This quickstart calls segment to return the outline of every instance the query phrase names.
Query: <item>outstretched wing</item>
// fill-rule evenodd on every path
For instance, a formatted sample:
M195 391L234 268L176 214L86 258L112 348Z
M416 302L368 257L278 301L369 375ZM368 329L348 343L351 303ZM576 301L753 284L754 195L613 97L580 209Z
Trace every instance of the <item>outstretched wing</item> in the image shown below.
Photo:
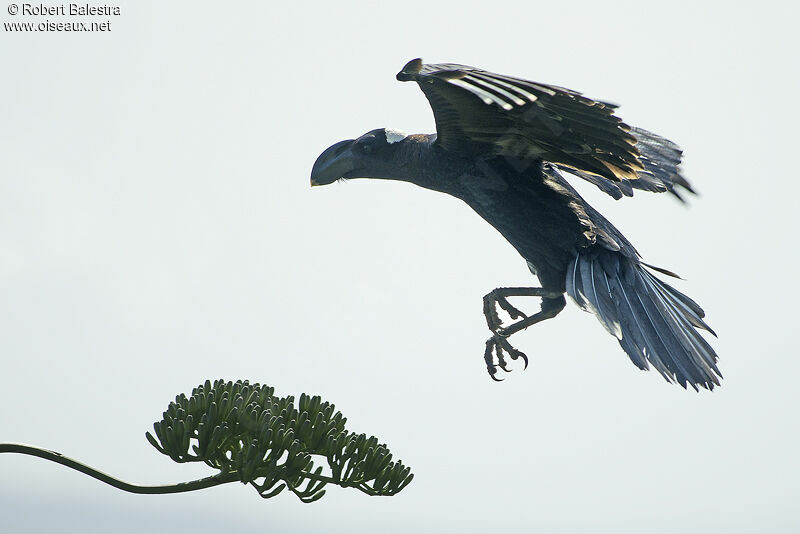
M632 194L632 188L659 191L673 190L675 185L688 186L677 170L681 152L670 142L646 131L630 127L614 114L615 106L587 98L572 90L493 73L472 67L455 64L423 64L420 58L409 62L397 75L399 81L416 81L428 99L433 110L437 129L437 144L447 150L481 155L485 157L504 156L523 159L539 159L553 163L560 169L584 178L616 198Z

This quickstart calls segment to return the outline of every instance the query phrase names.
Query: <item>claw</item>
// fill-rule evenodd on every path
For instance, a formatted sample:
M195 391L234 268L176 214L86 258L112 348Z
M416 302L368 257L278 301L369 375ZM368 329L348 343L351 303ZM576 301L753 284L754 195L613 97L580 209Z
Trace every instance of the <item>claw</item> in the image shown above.
M505 352L513 360L522 359L524 363L524 369L527 369L529 362L528 357L522 352L514 348L499 332L487 339L484 355L484 359L486 363L488 372L491 378L496 381L503 381L496 377L498 368L505 372L511 372L504 357ZM496 357L497 363L494 362Z
M499 350L501 349L508 353L512 360L516 360L520 358L524 361L524 369L528 369L527 368L529 361L526 355L522 352L514 348L503 335L499 333L492 338L495 342Z
M522 312L514 306L504 297L500 297L496 299L497 304L510 316L512 320L523 319L528 317Z
M507 363L503 357L502 349L495 338L492 337L487 340L484 358L487 365L487 371L492 379L493 381L502 382L503 380L496 377L498 367L505 372L511 372L507 367ZM498 362L496 365L494 362L494 355L496 354Z
M496 382L501 382L505 380L495 377L495 376L490 369L489 374L491 379Z
M521 357L524 362L524 366L523 370L526 370L529 362L527 357L524 353L520 351L515 351L518 353L517 357ZM515 359L517 358L513 356L511 357Z

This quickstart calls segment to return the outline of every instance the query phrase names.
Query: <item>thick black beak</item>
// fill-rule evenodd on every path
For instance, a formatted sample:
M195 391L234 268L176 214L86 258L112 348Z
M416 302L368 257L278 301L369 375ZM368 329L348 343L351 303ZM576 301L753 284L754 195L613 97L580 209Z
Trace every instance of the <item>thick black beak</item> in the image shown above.
M347 173L356 169L356 156L352 149L353 140L346 140L335 144L328 148L318 157L313 166L311 176L311 186L322 185L326 185L332 183L340 178L345 177Z

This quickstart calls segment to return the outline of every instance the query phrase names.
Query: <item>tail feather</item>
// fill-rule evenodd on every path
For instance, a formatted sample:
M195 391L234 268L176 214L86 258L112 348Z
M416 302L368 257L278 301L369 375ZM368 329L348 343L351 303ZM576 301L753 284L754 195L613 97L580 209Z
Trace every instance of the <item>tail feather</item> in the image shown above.
M716 355L710 346L690 325L689 316L685 315L664 299L664 293L651 291L654 300L668 320L668 325L687 350L687 352L698 367L702 368L713 377L714 373L720 374L716 364ZM654 283L651 288L657 287ZM662 282L655 280L663 286Z
M654 294L646 288L640 287L643 291L637 292L636 296L650 319L654 331L661 343L656 349L675 376L677 381L686 388L686 380L693 385L702 381L696 364L696 360L691 350L687 348L683 341L680 328L676 328L668 310L663 306L659 306L658 296Z
M647 369L651 365L668 380L686 387L714 389L722 375L717 366L717 355L697 329L706 330L715 335L703 320L705 313L695 301L662 281L646 270L642 263L613 251L603 251L577 255L570 266L566 282L567 292L579 307L596 315L605 328L616 337L634 364L641 369Z
M614 277L614 292L612 293L620 304L622 313L627 315L627 327L625 332L632 342L632 351L628 352L629 358L632 354L638 359L643 357L652 364L661 375L670 380L681 373L680 367L673 362L656 325L653 324L653 318L647 311L642 302L638 297L633 285L619 277ZM685 380L681 385L685 386Z
M622 333L614 304L607 289L607 281L598 279L601 273L605 274L601 268L595 269L595 263L584 262L579 264L578 272L574 273L576 277L580 277L578 282L581 286L586 288L586 298L584 306L595 314L600 320L607 331L619 339L622 337Z
M619 279L615 277L610 277L611 291L620 308L621 324L625 333L619 342L634 364L641 369L645 370L649 369L648 361L648 355L645 355L641 348L650 345L654 343L645 339L646 333L652 330L643 328L640 318L649 322L645 314L641 312L636 300L637 307L627 298L627 294L621 284ZM652 364L661 375L668 379L670 375L667 366L662 362L657 353L652 353L649 357Z
M673 336L667 335L669 328L663 316L648 296L647 289L642 287L639 279L634 271L628 270L622 273L620 285L625 291L625 298L633 302L632 310L639 316L639 325L643 328L641 332L646 342L643 346L637 348L652 362L658 362L662 364L656 368L664 368L667 372L660 373L667 378L674 376L676 381L685 388L687 384L687 380L691 382L696 378L682 359L682 348L678 341Z
M706 330L716 337L716 333L703 321L705 314L703 310L694 300L672 287L662 282L645 270L641 272L652 284L660 284L665 291L665 296L676 306L682 309L685 313L686 318L696 327Z

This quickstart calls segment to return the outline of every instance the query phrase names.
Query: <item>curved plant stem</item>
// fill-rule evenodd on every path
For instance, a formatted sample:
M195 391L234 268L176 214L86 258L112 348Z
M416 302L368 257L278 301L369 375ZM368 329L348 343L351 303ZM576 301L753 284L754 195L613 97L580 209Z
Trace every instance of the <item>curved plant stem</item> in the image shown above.
M61 454L57 452L23 444L7 443L0 443L0 453L14 453L30 455L48 460L65 466L80 472L123 491L140 494L161 494L178 493L213 487L221 484L238 481L238 473L220 473L214 476L171 485L155 486L143 486L127 483Z

